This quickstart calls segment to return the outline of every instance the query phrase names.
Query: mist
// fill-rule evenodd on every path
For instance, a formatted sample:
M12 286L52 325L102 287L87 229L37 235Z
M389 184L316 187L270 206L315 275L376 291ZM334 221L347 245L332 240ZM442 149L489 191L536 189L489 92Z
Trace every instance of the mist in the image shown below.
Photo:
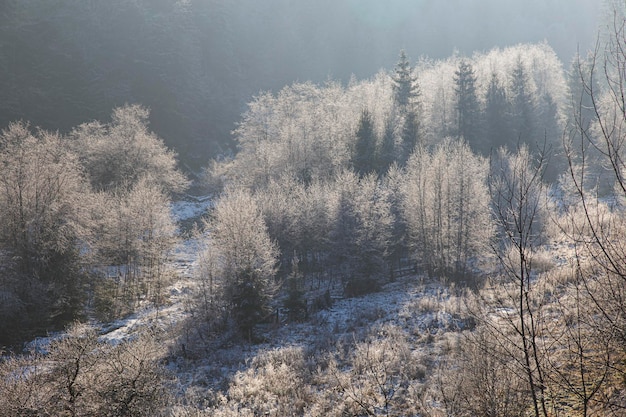
M497 0L463 1L395 0L383 2L375 0L320 1L313 5L283 0L274 10L281 10L277 15L284 16L284 26L271 25L271 20L277 17L273 14L263 14L261 5L257 5L258 10L242 9L242 25L248 30L236 38L243 48L267 52L276 71L288 73L291 80L334 78L345 79L354 74L358 77L367 77L382 68L390 69L397 59L398 51L403 48L412 59L423 57L442 59L454 53L469 55L498 47L512 46L519 43L547 42L567 64L579 48L584 51L592 46L597 34L601 9L597 0L583 0L569 1L561 0L539 1Z
M113 108L127 103L144 105L151 110L151 127L188 162L202 166L207 159L233 149L231 133L253 95L265 90L276 91L296 81L322 82L331 79L347 83L352 75L360 79L370 77L382 69L390 70L397 61L399 50L404 49L413 63L421 58L442 59L454 54L470 56L474 53L524 43L547 42L556 52L566 68L578 49L585 51L594 45L602 11L599 0L389 0L322 0L313 2L288 0L160 0L89 2L32 0L3 2L0 12L0 123L3 127L14 120L27 120L36 126L65 132L80 123L94 119L105 120Z

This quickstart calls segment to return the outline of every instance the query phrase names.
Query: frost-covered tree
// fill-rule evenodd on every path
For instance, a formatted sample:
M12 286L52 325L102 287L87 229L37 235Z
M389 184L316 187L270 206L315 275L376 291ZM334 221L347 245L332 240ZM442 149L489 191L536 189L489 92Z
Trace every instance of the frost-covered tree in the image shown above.
M353 173L348 171L337 177L334 183L334 206L333 215L334 227L330 235L332 259L340 269L342 276L349 281L353 281L358 285L359 280L369 281L377 278L385 269L387 258L387 247L389 243L392 223L392 218L384 189L379 183L375 175L368 175L360 179Z
M348 102L349 96L342 87L333 82L320 87L309 82L285 87L277 94L264 93L255 98L249 105L234 133L239 149L237 157L226 164L225 169L231 181L253 188L264 186L271 180L287 174L306 182L331 177L337 171L346 167L350 162L358 120L363 103L357 108Z
M332 194L332 185L320 182L313 182L302 190L296 201L297 215L297 222L299 226L299 247L298 251L304 263L319 269L321 264L326 258L330 244L330 235L333 225L333 221L331 204Z
M271 311L271 303L275 290L274 275L275 277L278 250L270 238L261 212L253 196L248 192L239 189L229 191L217 201L207 228L210 232L209 243L212 248L216 270L214 274L220 282L225 299L232 310L233 317L243 334L248 338L252 338L254 326L267 318Z
M105 318L113 318L133 310L139 301L145 297L159 304L168 270L166 264L173 246L177 241L177 232L170 210L168 197L158 186L146 180L142 180L130 189L121 188L111 191L96 193L84 200L88 213L88 228L85 241L89 250L86 254L93 271L99 277L96 281L98 312Z
M169 192L181 192L188 184L184 176L177 168L176 153L167 149L162 140L148 129L149 110L139 105L127 105L113 110L111 123L92 122L80 125L71 134L72 147L79 156L95 191L112 190L122 187L131 188L142 179L147 180Z
M161 364L165 353L162 342L156 334L147 332L116 344L110 344L100 338L97 329L76 324L68 328L63 337L52 341L48 347L46 355L34 351L29 355L4 358L0 365L0 390L3 394L0 398L0 414L8 416L45 415L70 416L118 416L137 417L145 415L159 415L160 411L168 406L171 399L166 388L167 373Z
M424 266L430 275L444 276L448 274L463 277L469 269L469 261L483 253L490 239L491 227L488 212L488 203L486 183L487 167L484 159L473 154L465 142L445 140L431 152L421 147L412 156L407 165L403 188L404 198L403 215L407 223L410 247L418 263Z
M85 189L80 166L75 155L69 151L59 135L41 130L33 131L25 123L13 123L0 134L0 212L3 219L0 226L0 255L2 262L0 277L0 291L4 300L3 316L0 320L0 334L10 338L34 325L45 327L52 321L61 322L73 318L82 305L81 280L83 274L79 242L82 230L80 201Z
M281 254L281 265L286 266L292 264L295 257L300 261L298 267L305 271L308 266L319 268L320 264L327 254L331 224L331 205L333 185L316 181L306 185L292 177L284 176L279 179L271 181L268 186L255 193L255 199L265 221L270 238L277 244Z
M305 185L296 179L286 175L278 179L271 180L267 186L255 193L255 201L262 214L269 236L278 246L282 255L281 263L287 265L292 261L295 252L299 252L302 241L307 239L301 234L302 222L307 220L300 218L300 200L305 192Z

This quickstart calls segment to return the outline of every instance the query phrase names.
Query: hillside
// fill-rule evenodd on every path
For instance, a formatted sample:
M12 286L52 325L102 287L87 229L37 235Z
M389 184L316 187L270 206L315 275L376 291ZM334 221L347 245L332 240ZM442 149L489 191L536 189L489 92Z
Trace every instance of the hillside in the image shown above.
M243 6L215 1L171 1L99 4L63 0L61 8L36 9L37 0L9 2L1 17L17 14L8 33L40 27L36 34L80 34L84 24L94 25L94 40L106 33L115 45L131 25L135 41L111 52L154 69L153 78L113 76L124 68L90 50L83 57L97 58L97 72L76 66L76 76L95 77L94 83L76 78L76 90L109 94L110 115L95 121L73 109L80 101L45 115L60 122L57 130L23 121L9 122L0 136L0 416L326 416L505 417L623 416L626 409L626 169L625 40L626 10L616 3L595 49L565 65L548 42L524 43L466 54L456 51L446 58L411 58L405 49L398 50L396 65L360 79L290 82L276 91L261 91L247 102L231 136L234 152L223 153L186 178L182 153L160 131L160 122L185 141L209 125L201 95L217 91L216 109L229 114L228 101L238 94L204 71L204 54L187 54L199 47L192 39L227 32ZM148 92L165 107L115 102L129 93ZM393 6L374 15L357 14L366 20L386 15L394 27L402 18ZM181 130L164 115L186 114L189 131ZM347 1L349 10L377 10L373 3ZM201 159L204 154L191 140L184 152ZM269 14L291 28L290 13ZM214 27L195 25L207 15L215 16ZM30 93L12 95L17 111ZM180 88L172 95L163 89L174 79ZM247 75L233 66L226 71L236 79ZM109 75L122 82L112 87L100 78ZM78 119L62 127L65 112ZM84 45L71 35L64 45ZM74 7L82 11L70 19L65 13ZM98 20L104 10L117 19ZM74 22L57 33L59 22Z

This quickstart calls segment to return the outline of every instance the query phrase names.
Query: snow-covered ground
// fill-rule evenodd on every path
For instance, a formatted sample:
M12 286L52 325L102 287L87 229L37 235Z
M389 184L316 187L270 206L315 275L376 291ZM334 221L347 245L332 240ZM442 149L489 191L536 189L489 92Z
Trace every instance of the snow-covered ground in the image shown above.
M197 249L197 242L192 238L188 238L181 241L172 251L170 266L173 270L173 275L178 278L165 290L167 301L164 306L157 306L148 302L134 313L128 316L110 323L91 323L100 329L100 340L115 344L135 337L138 332L149 327L155 327L161 329L166 329L184 320L188 314L185 307L187 301L192 291L193 282L192 278ZM172 216L178 224L199 218L206 213L213 203L211 196L194 197L186 195L184 200L175 201L171 205ZM46 353L50 342L64 336L63 332L56 332L44 337L39 337L24 345L24 351L31 352Z
M188 220L200 217L202 215L212 206L213 202L212 196L209 195L197 197L197 196L186 195L184 200L180 200L172 202L171 207L171 212L175 221L179 223Z
M406 332L410 339L417 341L432 335L462 330L466 325L454 305L454 298L437 283L425 283L418 276L405 276L383 286L381 291L356 298L341 298L341 283L335 283L332 307L311 313L306 322L294 323L279 319L276 323L260 328L258 332L264 342L255 344L229 342L212 346L210 354L195 361L176 360L168 367L177 375L181 391L190 387L209 386L217 387L262 352L281 348L324 349L320 344L355 340L369 333L374 329L385 324L392 324ZM113 344L135 338L142 331L152 328L167 330L182 324L190 316L189 303L196 286L192 275L199 245L192 237L181 241L173 251L170 263L175 279L165 290L165 303L160 307L148 302L132 315L111 323L92 323L100 329L100 340ZM172 204L172 213L179 222L199 218L210 206L212 202L208 199L179 201ZM39 338L29 346L45 353L45 346L54 338L63 335L53 335L49 338ZM415 349L421 349L423 344L415 343Z

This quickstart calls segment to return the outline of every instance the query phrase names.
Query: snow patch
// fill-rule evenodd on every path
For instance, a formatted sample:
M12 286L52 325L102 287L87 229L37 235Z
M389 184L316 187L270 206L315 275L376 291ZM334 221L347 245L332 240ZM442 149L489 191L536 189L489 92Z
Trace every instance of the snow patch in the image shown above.
M180 200L171 203L170 207L172 215L175 221L179 222L200 217L205 213L213 206L213 199L211 195L197 197L188 195L186 200Z

